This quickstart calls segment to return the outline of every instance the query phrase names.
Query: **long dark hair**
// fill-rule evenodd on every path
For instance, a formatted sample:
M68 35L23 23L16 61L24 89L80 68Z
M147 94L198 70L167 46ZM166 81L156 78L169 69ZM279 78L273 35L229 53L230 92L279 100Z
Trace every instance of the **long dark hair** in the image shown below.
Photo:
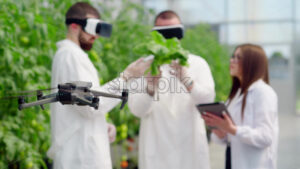
M237 49L240 49L241 53L240 59L239 62L239 69L241 70L242 78L242 82L236 77L232 77L232 85L231 90L229 96L229 105L234 96L236 95L239 88L241 89L241 95L243 94L242 106L241 110L242 116L242 120L244 116L244 111L246 104L246 102L248 91L249 86L254 82L260 79L263 79L268 85L269 83L268 66L268 60L266 55L264 51L260 46L252 44L242 44L244 45L240 45L235 48L234 52L234 54Z

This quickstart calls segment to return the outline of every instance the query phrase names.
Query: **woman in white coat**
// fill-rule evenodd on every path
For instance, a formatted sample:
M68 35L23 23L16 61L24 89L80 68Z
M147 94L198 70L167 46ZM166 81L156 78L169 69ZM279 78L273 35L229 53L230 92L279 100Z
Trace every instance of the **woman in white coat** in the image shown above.
M237 47L230 61L230 72L233 81L231 90L227 103L227 107L231 117L225 114L223 119L209 113L203 117L207 125L216 127L216 129L212 130L212 140L220 143L227 144L226 157L226 169L230 168L235 169L275 169L276 167L278 135L277 96L273 89L268 84L268 63L266 55L262 48L260 46L249 44L245 44Z

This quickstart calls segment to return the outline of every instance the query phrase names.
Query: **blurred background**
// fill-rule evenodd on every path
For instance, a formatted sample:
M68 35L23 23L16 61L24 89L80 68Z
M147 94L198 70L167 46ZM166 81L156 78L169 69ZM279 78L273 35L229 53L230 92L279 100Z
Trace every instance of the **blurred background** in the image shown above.
M217 94L216 101L226 100L231 83L228 70L229 57L236 46L243 43L253 43L261 45L265 50L269 59L269 69L272 86L278 94L279 106L280 133L278 155L278 169L299 169L300 141L300 53L299 47L300 25L300 1L293 0L138 0L90 0L90 2L99 9L103 20L110 22L114 25L112 37L108 39L100 38L89 53L90 58L98 69L101 84L113 79L131 62L140 57L131 50L137 45L144 42L142 37L149 36L155 15L161 11L169 9L177 12L186 28L185 37L181 42L183 47L193 53L201 56L206 59L210 66L215 80ZM55 42L65 38L66 28L64 24L64 17L66 10L78 0L25 0L0 0L0 97L11 95L11 92L49 88L51 75L51 62L56 50ZM51 168L51 160L47 158L46 153L50 144L50 118L49 105L42 111L38 106L18 112L16 100L0 100L0 168L7 169L27 168L28 169ZM138 136L139 120L132 115L127 107L121 112L118 107L107 114L107 120L115 124L117 128L117 140L111 147L114 168L119 169L123 168L132 169L137 168ZM220 146L210 143L211 165L213 169L219 169L224 168L224 148Z

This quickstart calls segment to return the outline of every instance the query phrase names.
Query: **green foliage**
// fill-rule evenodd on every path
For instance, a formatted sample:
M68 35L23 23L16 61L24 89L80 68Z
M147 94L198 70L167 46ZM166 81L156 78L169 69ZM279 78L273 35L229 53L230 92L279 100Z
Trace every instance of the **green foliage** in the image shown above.
M51 61L56 49L55 42L65 37L64 13L69 5L72 4L72 0L65 1L55 0L49 0L44 2L32 0L27 1L11 0L1 0L0 5L0 97L10 94L6 91L14 91L50 88L51 70ZM45 163L46 153L49 147L50 141L50 118L49 109L46 105L46 110L44 111L37 107L31 108L21 111L17 111L17 100L9 100L5 101L1 100L0 107L0 169L13 168L19 168L23 169L28 168L36 169L41 168L47 168Z
M214 32L212 32L209 25L203 24L198 25L187 29L185 33L185 37L181 41L183 48L187 50L191 53L198 55L204 58L208 63L212 72L215 83L216 96L215 100L220 101L225 101L229 93L231 82L229 72L229 62L230 58L227 46L220 45Z
M50 87L51 73L51 62L56 50L56 42L65 38L66 29L64 23L64 15L66 11L76 0L50 0L44 1L28 0L24 1L16 0L0 0L0 97L10 94L6 91L30 90L48 88ZM45 164L46 152L50 145L50 117L49 106L46 106L46 110L42 110L38 107L18 111L16 100L10 101L0 101L0 168L19 168L23 169L28 168L46 168ZM89 52L89 56L98 70L101 84L103 84L119 76L126 66L141 56L132 50L137 46L145 42L151 31L150 18L153 14L153 11L145 9L139 5L124 0L119 10L109 7L106 3L100 5L102 19L113 24L113 32L111 38L100 38L94 45L93 50ZM183 48L192 53L202 56L208 61L215 79L217 92L217 100L223 100L226 98L230 84L228 73L228 65L229 59L226 48L218 44L215 36L210 30L208 26L201 25L194 28L188 29L182 43ZM113 122L117 128L117 140L115 144L128 144L126 139L137 137L139 126L139 120L131 114L128 107L120 111L118 106L107 115L108 121ZM113 16L112 13L118 14ZM29 100L33 101L34 97Z
M284 57L282 53L278 51L274 51L276 52L273 52L270 58L271 59L284 59Z
M184 50L181 46L180 41L176 38L169 39L165 39L161 34L156 31L154 31L150 33L152 35L145 38L145 42L137 46L134 50L138 53L144 56L154 55L154 59L151 66L151 74L154 75L158 75L159 71L159 66L163 65L164 64L170 64L172 60L174 60L178 59L179 63L184 66L187 66L188 51Z

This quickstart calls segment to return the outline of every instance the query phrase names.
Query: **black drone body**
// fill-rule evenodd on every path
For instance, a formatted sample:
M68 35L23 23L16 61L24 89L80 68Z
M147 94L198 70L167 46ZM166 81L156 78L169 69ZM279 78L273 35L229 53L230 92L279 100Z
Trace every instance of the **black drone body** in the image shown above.
M35 106L40 105L43 110L43 105L48 103L59 102L64 105L67 104L83 106L89 106L94 108L97 109L99 108L99 101L100 101L99 97L108 97L112 98L121 99L122 101L121 109L123 108L126 103L128 99L128 90L124 89L121 96L103 92L91 90L92 84L93 83L89 82L75 81L77 82L73 82L61 84L58 85L58 92L43 96L43 93L39 90L37 90L37 101L29 103L25 102L24 96L20 96L18 100L19 106L19 110L33 106Z

